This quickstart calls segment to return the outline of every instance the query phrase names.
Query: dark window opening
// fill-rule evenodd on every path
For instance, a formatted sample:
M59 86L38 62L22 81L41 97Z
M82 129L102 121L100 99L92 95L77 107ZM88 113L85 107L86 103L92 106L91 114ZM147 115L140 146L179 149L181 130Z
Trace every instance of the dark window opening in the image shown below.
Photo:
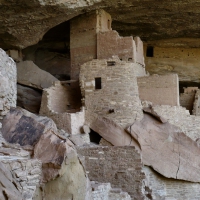
M146 57L153 57L154 55L154 47L150 46L147 46Z
M102 137L96 132L92 130L91 131L89 134L90 138L90 141L96 144L99 144Z
M128 61L132 61L132 58L128 58Z
M114 61L107 61L107 66L115 66L116 64L116 62Z
M95 78L95 89L102 89L101 80L101 78L99 77L97 78Z
M114 109L109 109L109 113L114 113L115 112Z

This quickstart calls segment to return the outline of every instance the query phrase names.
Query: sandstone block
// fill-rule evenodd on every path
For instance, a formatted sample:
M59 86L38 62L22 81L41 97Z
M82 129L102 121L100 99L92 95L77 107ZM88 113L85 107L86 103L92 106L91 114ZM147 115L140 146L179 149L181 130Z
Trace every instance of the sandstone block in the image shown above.
M42 70L38 67L31 61L22 61L17 64L17 82L21 84L36 88L41 89L47 88L51 86L55 80L56 81L58 80L53 76L47 72Z

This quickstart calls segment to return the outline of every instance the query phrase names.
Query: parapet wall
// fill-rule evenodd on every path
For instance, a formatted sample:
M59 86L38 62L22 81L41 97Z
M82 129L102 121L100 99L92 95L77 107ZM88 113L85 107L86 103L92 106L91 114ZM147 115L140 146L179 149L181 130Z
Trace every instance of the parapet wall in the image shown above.
M113 188L121 188L124 192L128 192L129 195L135 200L144 199L144 183L145 175L142 170L143 165L141 161L141 157L139 153L134 149L136 148L130 146L118 147L78 147L78 154L82 156L82 161L85 166L85 168L91 181L97 181L101 183L105 183L109 182Z
M17 93L17 74L16 65L12 58L8 57L8 56L4 50L0 49L0 118L1 120L3 116L5 116L10 109L10 107L16 107Z
M120 126L125 127L129 124L132 124L136 119L138 120L142 119L143 115L141 103L138 92L137 80L136 76L141 75L145 76L145 71L143 67L138 64L130 62L120 61L117 57L116 59L102 60L95 60L88 62L81 66L80 76L80 80L81 90L83 98L83 105L85 106L86 110L108 118L112 120ZM87 119L90 118L89 124L93 120L90 116L86 116Z
M164 105L179 106L179 87L178 76L175 74L172 74L168 75L161 75L163 76L155 75L143 77L139 77L137 80L139 89L139 96L142 101L149 101L156 105Z

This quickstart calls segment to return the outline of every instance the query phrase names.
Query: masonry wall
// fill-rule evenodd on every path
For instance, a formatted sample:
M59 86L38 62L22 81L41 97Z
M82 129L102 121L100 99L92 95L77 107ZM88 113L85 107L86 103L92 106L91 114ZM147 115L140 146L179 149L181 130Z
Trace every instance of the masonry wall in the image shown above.
M149 167L144 166L144 169L146 177L146 185L147 185L151 188L152 192L153 199L157 199L176 200L196 200L200 199L200 185L199 183L195 183L184 181L176 180L172 179L168 179L164 177L157 173Z
M180 106L170 106L164 105L160 106L156 105L157 106L153 106L153 108L157 114L163 117L169 121L172 124L179 127L185 134L193 140L196 141L199 137L200 139L200 116L198 116L190 115L189 111L184 108Z
M128 37L120 37L117 31L108 31L106 32L99 32L97 35L97 58L100 59L108 59L113 57L111 56L116 56L116 55L122 60L127 61L131 61L136 62L136 46L132 36Z
M117 59L105 60L95 60L88 62L81 66L80 76L80 80L81 90L83 98L83 105L85 105L86 110L93 112L101 116L104 116L112 120L122 127L125 127L129 124L133 123L136 119L140 120L143 116L142 107L140 102L136 76L139 74L144 76L145 72L140 70L141 66L135 63L121 61ZM100 78L101 82L101 89L95 89L95 78ZM93 119L92 118L86 123L90 123ZM86 116L87 119L91 116Z
M111 18L109 14L102 10L99 10L94 12L86 14L81 15L77 17L76 17L70 21L70 43L71 65L71 79L75 79L76 80L78 79L80 66L86 62L91 60L97 58L97 32L102 31L107 31L111 30Z
M0 50L0 119L2 119L9 111L11 106L12 107L16 107L17 93L17 76L16 65L12 58L9 57L6 53L6 52L1 49Z
M59 129L64 129L67 133L72 134L77 134L81 132L81 129L84 124L85 120L85 114L84 109L81 109L81 104L80 100L81 100L79 95L77 95L77 87L75 83L75 89L72 82L70 86L66 83L62 83L58 81L53 86L47 89L43 90L43 92L40 110L40 114L49 117L54 120L54 121Z
M144 77L140 77L137 79L139 90L139 96L142 101L151 101L153 104L158 105L165 105L178 106L179 104L179 86L178 77L175 73L170 75L162 75L164 76L155 75Z
M192 113L193 107L194 102L195 98L196 91L198 90L198 87L187 87L189 88L184 88L184 93L181 93L180 96L180 105L184 107Z
M84 147L78 148L78 154L82 156L82 160L84 164L89 177L91 181L97 181L101 183L111 183L112 188L121 188L124 192L128 192L131 197L136 200L140 199L144 199L144 187L143 183L145 176L142 170L141 156L135 149L134 147L126 146L124 147Z
M145 57L146 70L151 74L157 74L162 75L174 73L178 74L180 82L199 82L200 72L199 65L200 59L199 54L200 56L200 49L198 48L191 48L187 47L187 41L185 41L185 48L180 47L180 41L176 41L174 40L165 47L164 45L165 45L164 41L157 42L154 42L153 51L153 56L151 57ZM161 43L163 42L163 46ZM175 47L178 46L179 44L179 47ZM158 46L155 45L160 45Z
M194 100L192 114L198 116L200 116L200 90L197 90L195 94L195 99Z

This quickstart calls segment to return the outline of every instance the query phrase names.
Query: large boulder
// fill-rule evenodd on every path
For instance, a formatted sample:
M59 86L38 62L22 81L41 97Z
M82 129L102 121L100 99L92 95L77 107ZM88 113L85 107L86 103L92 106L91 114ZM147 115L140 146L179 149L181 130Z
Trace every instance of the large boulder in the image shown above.
M43 180L41 181L46 185L43 187L44 195L45 199L52 200L56 199L64 199L87 200L91 200L91 189L87 175L77 155L75 147L72 142L68 139L60 136L51 130L47 132L42 135L39 141L35 146L34 151L34 158L42 161Z
M27 87L17 84L17 106L19 106L26 109L27 110L33 113L39 113L41 102L42 94L43 93L39 91L29 87Z
M97 116L99 117L95 117L91 124L89 124L89 126L92 130L96 132L101 136L107 141L113 145L116 146L135 146L137 150L141 151L140 150L140 148L139 144L128 132L111 120L104 117Z
M38 116L27 111L21 108L12 108L10 111L3 120L2 125L2 134L6 141L12 143L17 143L21 145L22 146L29 145L34 146L39 140L42 134L43 134L49 131L53 131L56 132L57 130L55 123L50 119L46 117L44 117Z
M163 123L155 118L148 114L144 114L144 118L140 121L135 122L132 126L128 129L131 135L140 143L141 149L142 159L145 165L151 166L155 170L164 176L169 178L180 179L193 182L200 182L200 159L199 157L200 153L200 149L197 143L187 136L177 127L173 125L168 122Z
M36 88L41 89L47 88L51 86L52 86L53 82L59 80L53 76L49 73L43 70L42 70L31 61L22 61L17 64L17 82L21 84Z

